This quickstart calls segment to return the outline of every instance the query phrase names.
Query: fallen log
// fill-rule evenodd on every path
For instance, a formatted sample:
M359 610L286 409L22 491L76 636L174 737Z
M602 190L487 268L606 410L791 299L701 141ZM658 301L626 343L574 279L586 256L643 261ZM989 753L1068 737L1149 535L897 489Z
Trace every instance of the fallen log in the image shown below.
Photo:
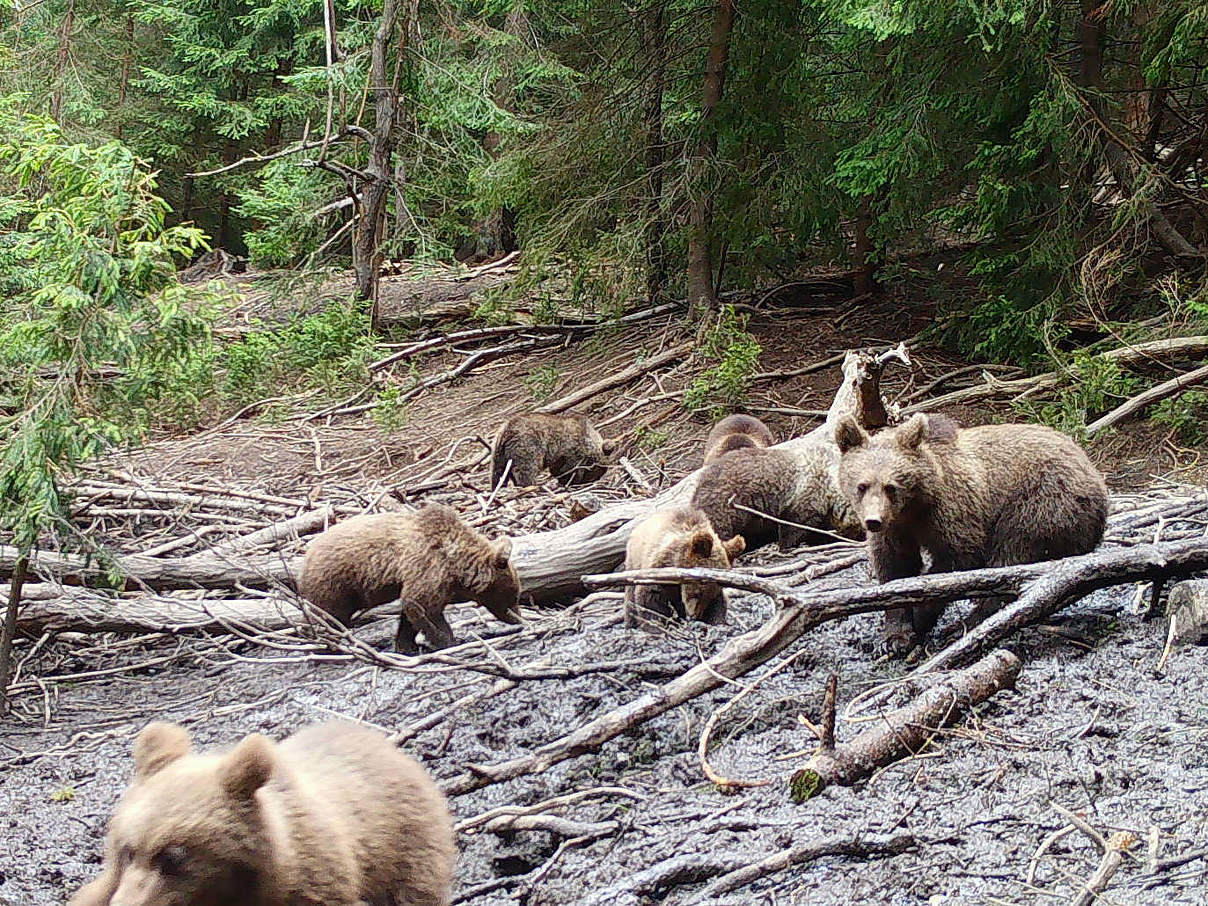
M286 598L267 598L225 599L202 598L194 600L156 595L141 595L134 597L116 597L88 589L63 589L60 595L47 599L24 599L18 621L19 631L34 635L71 631L95 633L112 632L135 634L154 632L174 633L203 632L228 633L232 625L262 632L281 630L305 624L307 619L302 610Z
M127 589L227 588L239 585L261 588L282 584L292 588L302 558L273 555L235 559L204 552L185 557L165 558L134 554L115 557L110 565L94 558L38 550L31 558L29 568L30 574L69 585L99 585L109 587L115 571L119 580L116 586ZM10 576L20 558L18 548L0 545L0 575Z
M804 802L833 785L849 786L906 755L919 754L936 732L959 718L968 707L986 700L1002 689L1012 687L1022 665L1018 657L1006 650L997 650L972 666L940 680L907 705L879 716L874 727L861 733L848 743L837 745L833 739L824 739L819 751L812 756L808 764L793 773L789 781L790 794L795 802ZM823 726L834 727L833 711L823 716ZM834 699L828 696L830 710L834 708Z
M1131 398L1124 403L1094 421L1085 427L1085 434L1089 439L1100 431L1115 425L1150 405L1181 392L1185 389L1208 380L1208 364L1155 386Z

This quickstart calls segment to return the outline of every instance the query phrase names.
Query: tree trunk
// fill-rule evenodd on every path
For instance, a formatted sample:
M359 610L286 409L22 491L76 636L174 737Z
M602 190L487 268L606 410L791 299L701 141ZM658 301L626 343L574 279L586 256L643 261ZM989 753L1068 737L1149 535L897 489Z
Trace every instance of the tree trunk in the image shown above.
M399 0L383 0L382 15L372 43L369 81L375 104L375 125L370 144L369 160L365 172L367 177L354 241L355 253L355 294L358 299L371 300L371 329L377 330L377 294L380 266L380 244L392 172L391 162L395 140L395 130L399 109L399 92L397 78L392 79L387 71L388 50L396 30Z
M21 603L22 591L28 572L28 555L22 555L16 563L11 577L3 627L0 633L0 713L7 714L9 710L8 689L11 670L11 657L13 643L17 629L17 618Z
M75 0L69 0L60 31L58 49L54 73L54 92L52 96L51 111L52 120L62 126L62 108L64 88L64 77L70 49L71 36L74 24Z
M1085 90L1085 101L1097 122L1100 143L1106 163L1120 193L1131 197L1135 192L1133 167L1126 150L1108 130L1110 122L1099 94L1104 87L1103 68L1106 33L1105 19L1108 12L1108 4L1102 0L1080 0L1081 15L1076 31L1080 51L1077 84ZM1138 206L1158 241L1176 258L1200 258L1203 253L1188 241L1149 198L1143 198Z
M875 222L871 195L866 195L860 199L855 226L854 252L856 268L854 288L857 295L871 294L879 291L879 284L875 274L880 262L876 246L870 235L870 230Z
M707 54L697 138L695 152L689 161L689 185L694 197L690 200L687 263L688 299L695 315L703 320L718 309L717 289L714 284L712 247L713 235L714 189L711 172L717 149L716 110L722 97L728 60L730 38L736 13L734 0L719 0Z
M647 296L651 305L656 304L665 291L668 267L666 244L667 224L662 205L663 185L666 152L663 123L663 109L666 81L667 34L666 10L662 0L654 0L650 8L642 13L644 62L647 72L646 92L643 117L646 147L646 218Z

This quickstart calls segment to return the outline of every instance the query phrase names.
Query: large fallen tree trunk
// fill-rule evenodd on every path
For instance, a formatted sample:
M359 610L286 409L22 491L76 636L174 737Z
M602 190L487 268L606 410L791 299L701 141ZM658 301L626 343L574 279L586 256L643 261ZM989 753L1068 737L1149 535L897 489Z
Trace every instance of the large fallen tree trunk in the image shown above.
M607 508L565 528L521 537L514 540L513 558L526 600L534 603L549 600L582 590L581 576L611 570L624 559L625 546L632 528L640 518L657 510L686 503L692 497L699 475L699 469L655 497L629 501ZM836 473L839 454L833 436L833 425L844 415L853 415L867 430L886 426L887 417L880 393L880 375L888 360L905 360L904 347L877 356L868 352L848 352L842 367L843 378L824 423L807 434L775 446L794 457L805 468L826 470L833 481Z
M1018 656L1004 650L997 650L970 667L935 683L907 705L877 716L874 726L844 744L836 745L833 735L835 702L832 693L827 696L829 713L823 715L823 726L828 730L820 749L805 766L794 772L789 781L791 795L796 802L806 801L831 785L851 785L906 755L919 754L938 730L953 723L971 706L986 700L1004 688L1012 688L1022 666Z
M676 583L688 580L709 581L771 594L782 607L766 624L728 641L720 652L675 679L523 756L491 765L475 766L442 784L449 795L456 795L544 770L567 759L590 752L623 733L760 666L817 625L852 615L896 607L1025 592L1020 600L1029 604L1028 614L1038 620L1093 589L1134 581L1164 579L1208 568L1208 540L1198 539L1101 551L1067 560L906 578L875 586L812 591L789 588L733 570L657 569L583 578L589 587L637 583ZM990 619L1001 628L978 635L979 641L963 647L950 646L945 665L976 655L1031 619L1011 619L1005 611Z

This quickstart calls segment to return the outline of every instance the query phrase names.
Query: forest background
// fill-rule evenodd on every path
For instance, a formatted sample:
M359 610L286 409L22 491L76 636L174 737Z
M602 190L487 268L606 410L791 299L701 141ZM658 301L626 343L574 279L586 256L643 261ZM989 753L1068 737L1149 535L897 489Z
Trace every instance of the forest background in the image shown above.
M157 428L187 429L299 384L337 392L363 379L374 345L377 277L385 261L482 263L519 249L520 277L476 312L482 321L507 321L510 300L528 293L536 320L609 315L665 300L686 300L701 328L701 353L715 360L712 380L691 404L736 403L759 355L730 301L748 289L786 284L809 270L848 275L854 295L873 294L911 272L911 291L940 306L933 336L975 360L1071 370L1078 381L1038 416L1074 432L1149 379L1088 356L1097 343L1202 331L1208 239L1208 7L1200 2L903 0L637 0L631 3L559 0L16 0L0 6L0 485L2 524L26 550L62 513L61 478L97 450ZM214 246L286 279L351 266L356 279L350 301L221 337L224 292L180 285L176 270ZM1191 390L1158 405L1154 416L1201 440L1208 396ZM937 248L958 250L958 278L909 264ZM562 302L541 304L553 280ZM390 417L389 387L377 410Z

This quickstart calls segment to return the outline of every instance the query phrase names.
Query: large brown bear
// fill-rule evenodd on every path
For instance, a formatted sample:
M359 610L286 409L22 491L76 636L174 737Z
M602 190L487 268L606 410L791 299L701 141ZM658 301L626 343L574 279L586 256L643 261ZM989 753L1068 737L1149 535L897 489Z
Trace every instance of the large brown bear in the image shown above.
M329 528L312 541L306 554L299 584L300 595L345 624L357 611L399 599L402 605L396 638L396 649L407 654L417 653L416 633L423 630L430 648L450 647L456 641L442 611L453 602L475 600L503 622L522 623L517 606L520 582L510 561L511 541L507 538L490 541L461 520L450 507L430 503L414 514L389 513L354 516Z
M721 456L734 450L748 448L765 448L773 445L775 441L772 432L760 419L744 414L732 414L722 419L714 425L706 439L703 461L706 465Z
M820 444L809 449L805 460L779 448L739 448L715 459L702 468L691 504L705 513L715 530L722 538L743 535L749 550L777 540L785 551L803 543L822 543L833 539L833 533L859 537L858 523L837 483L838 451L832 444Z
M108 827L104 871L72 898L70 906L357 906L368 904L443 906L449 902L456 854L452 825L445 798L420 765L402 753L380 732L348 723L328 723L307 728L279 744L255 733L229 751L194 755L188 733L176 724L152 723L141 732L134 745L135 779L118 804Z
M742 536L734 536L723 542L700 510L687 507L679 507L654 513L637 524L628 539L625 564L627 570L667 567L692 567L725 568L746 548ZM689 583L678 586L646 585L628 586L625 596L625 623L631 627L651 625L653 616L689 618L712 624L723 624L726 619L726 604L723 589L714 583Z
M903 424L870 436L849 418L836 425L836 440L841 452L840 483L868 533L871 564L879 582L921 574L924 551L930 558L929 573L1033 562L1087 553L1102 540L1108 509L1108 491L1103 477L1075 441L1051 429L1033 424L991 425L964 429L944 416L917 414ZM941 604L886 612L885 645L898 653L913 648L932 628L946 606Z
M577 414L560 415L536 413L515 415L507 420L495 438L491 458L491 486L498 486L505 477L517 486L538 485L542 471L548 470L561 484L569 485L599 480L607 470L606 458L614 444L605 441L585 416Z

